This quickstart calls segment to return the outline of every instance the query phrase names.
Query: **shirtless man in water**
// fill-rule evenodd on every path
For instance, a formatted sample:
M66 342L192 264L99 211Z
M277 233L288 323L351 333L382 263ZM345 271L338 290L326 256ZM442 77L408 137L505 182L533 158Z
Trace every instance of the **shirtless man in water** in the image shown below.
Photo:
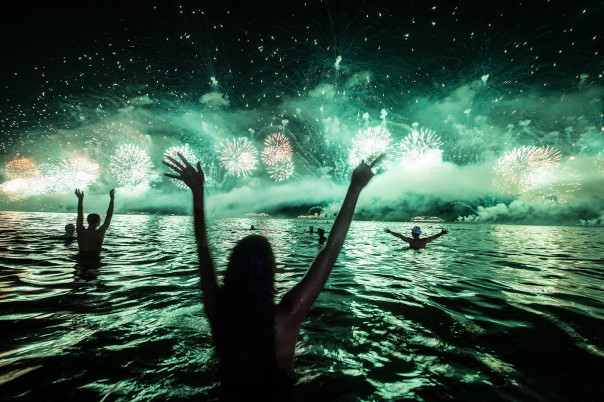
M448 233L448 230L443 229L440 233L423 239L418 236L421 234L421 229L416 225L412 230L412 238L405 237L399 233L393 232L388 228L385 229L385 232L393 235L408 243L412 249L418 250L426 247L428 243L443 235Z
M89 214L87 217L89 227L85 229L83 222L83 203L84 193L80 190L76 188L75 193L78 199L78 215L76 223L77 239L80 252L85 252L87 253L100 251L104 240L105 233L109 226L112 218L114 207L114 198L115 190L113 189L109 192L110 197L110 201L105 220L102 226L99 227L101 220L100 216L97 214Z

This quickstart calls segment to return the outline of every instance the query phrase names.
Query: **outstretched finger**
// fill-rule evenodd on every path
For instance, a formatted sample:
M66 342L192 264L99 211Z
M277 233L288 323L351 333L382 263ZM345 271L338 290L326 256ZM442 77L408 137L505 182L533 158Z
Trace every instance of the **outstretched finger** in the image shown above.
M167 166L171 169L175 171L180 173L180 171L184 170L184 168L174 164L174 163L178 163L176 161L169 163L168 161L164 160L162 160L162 163ZM170 159L172 159L171 157Z
M381 154L368 166L371 168L372 168L382 160L385 156L385 154Z
M184 170L185 168L185 166L180 162L173 158L169 156L166 156L166 160L167 158L169 162L170 162L176 166L181 170ZM165 161L164 162L165 164Z
M168 177L180 180L184 180L179 176L173 175L174 174L165 173L164 175Z
M191 164L187 161L187 160L181 153L177 153L177 155L182 161L186 167L190 167L192 168Z
M201 163L199 160L196 165L198 173L201 173L199 174L203 173L201 167Z

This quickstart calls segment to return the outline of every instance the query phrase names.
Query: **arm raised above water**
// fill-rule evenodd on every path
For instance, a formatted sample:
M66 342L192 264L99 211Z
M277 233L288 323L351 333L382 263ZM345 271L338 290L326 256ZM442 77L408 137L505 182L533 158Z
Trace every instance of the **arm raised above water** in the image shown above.
M387 229L386 227L385 232L393 235L394 236L399 238L404 241L408 243L409 243L413 240L410 238L406 237L399 233L391 231L388 227Z
M216 309L216 302L218 294L218 287L215 269L208 245L204 206L204 187L205 177L199 161L196 170L180 153L178 155L182 162L180 162L171 157L167 157L169 162L163 161L163 163L174 171L177 175L165 173L169 177L181 180L191 189L193 196L194 218L194 227L197 246L201 287L205 310L208 318L213 329L214 328Z
M443 235L448 233L448 230L444 229L442 229L441 232L435 235L428 237L425 239L427 242L428 243Z
M345 240L360 193L365 186L373 176L371 169L381 158L380 156L370 166L363 162L353 171L351 182L341 208L334 222L325 246L319 253L301 281L285 294L279 305L280 310L285 311L291 328L295 326L299 327L313 304L322 290L330 274Z
M76 224L76 230L79 231L84 228L83 221L84 221L83 214L83 204L84 192L76 188L75 193L75 194L78 199L78 208Z
M108 228L111 222L114 209L114 203L115 189L112 189L109 194L110 196L110 201L105 219L104 223L103 224L99 229L100 232L104 234Z

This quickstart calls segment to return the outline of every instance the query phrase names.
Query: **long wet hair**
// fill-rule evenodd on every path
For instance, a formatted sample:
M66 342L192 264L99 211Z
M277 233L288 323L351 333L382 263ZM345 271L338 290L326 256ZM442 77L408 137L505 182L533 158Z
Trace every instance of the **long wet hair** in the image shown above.
M222 385L228 390L240 392L245 389L260 391L264 388L272 388L271 382L277 377L278 369L275 354L275 320L274 281L275 261L271 246L266 238L256 235L250 235L239 241L233 250L224 277L224 284L221 288L217 307L215 339Z

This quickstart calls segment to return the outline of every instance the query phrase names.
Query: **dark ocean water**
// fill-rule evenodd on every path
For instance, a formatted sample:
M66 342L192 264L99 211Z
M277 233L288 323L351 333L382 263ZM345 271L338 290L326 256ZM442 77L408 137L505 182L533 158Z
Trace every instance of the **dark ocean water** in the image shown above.
M600 400L604 394L604 236L603 227L559 227L462 224L424 224L422 228L428 236L445 227L451 231L420 252L406 249L399 240L382 232L385 227L405 233L414 225L409 223L353 222L344 248L325 288L302 327L297 348L296 368L297 380L290 397L299 400ZM217 397L218 380L208 324L200 302L195 251L190 216L114 216L100 260L91 262L77 261L77 244L56 239L65 224L74 221L76 215L0 212L0 399L53 400L157 400L186 398L211 399ZM300 279L318 251L317 236L305 232L310 224L330 230L326 221L287 220L246 218L211 221L209 229L216 264L222 271L234 242L248 234L251 223L273 243L278 265L277 278L279 294Z

